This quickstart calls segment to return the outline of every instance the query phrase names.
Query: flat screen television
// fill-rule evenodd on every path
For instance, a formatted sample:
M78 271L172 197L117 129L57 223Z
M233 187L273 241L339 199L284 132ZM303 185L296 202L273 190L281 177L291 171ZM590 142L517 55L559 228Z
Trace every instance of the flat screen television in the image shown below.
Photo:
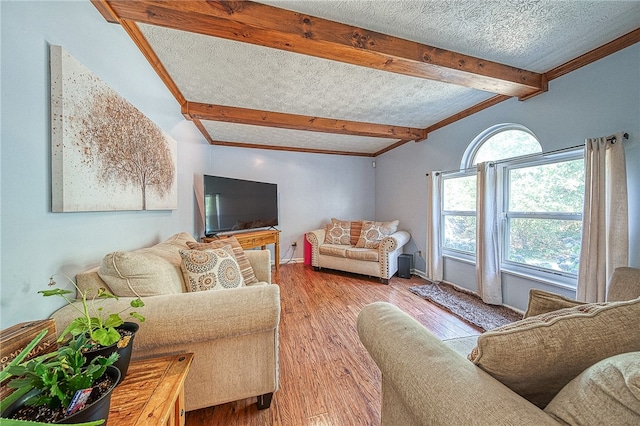
M214 176L204 175L205 236L212 236L220 233L260 228L274 227L278 225L278 213L277 184L252 181Z

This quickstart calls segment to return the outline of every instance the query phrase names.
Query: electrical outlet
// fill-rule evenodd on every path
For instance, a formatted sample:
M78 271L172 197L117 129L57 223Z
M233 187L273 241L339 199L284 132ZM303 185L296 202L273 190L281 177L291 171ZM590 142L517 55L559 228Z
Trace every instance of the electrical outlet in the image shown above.
M297 241L296 243L295 241L291 243L292 248L293 247L297 247Z

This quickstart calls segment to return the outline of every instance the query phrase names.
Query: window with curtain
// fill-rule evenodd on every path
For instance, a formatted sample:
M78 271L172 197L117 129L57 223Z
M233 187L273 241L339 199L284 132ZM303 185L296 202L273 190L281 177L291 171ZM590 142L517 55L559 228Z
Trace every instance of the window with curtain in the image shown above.
M472 141L463 157L460 172L446 173L442 175L442 218L442 252L446 256L475 261L476 247L481 236L476 235L477 205L477 187L476 164L493 161L497 174L497 182L494 189L497 202L500 263L500 269L574 287L579 262L584 184L584 166L582 149L543 156L541 146L534 134L526 127L516 124L501 124L485 130Z

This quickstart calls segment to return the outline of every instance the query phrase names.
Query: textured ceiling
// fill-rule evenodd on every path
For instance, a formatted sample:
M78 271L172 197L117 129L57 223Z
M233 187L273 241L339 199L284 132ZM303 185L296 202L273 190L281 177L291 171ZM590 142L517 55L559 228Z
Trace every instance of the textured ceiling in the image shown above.
M139 26L165 67L186 98L191 101L236 106L247 108L357 121L414 127L426 127L433 122L440 120L490 97L492 94L443 83L372 69L264 47L147 25Z
M339 61L227 39L197 33L187 24L169 22L165 25L142 22L155 14L145 10L138 19L131 18L143 36L142 40L161 64L158 71L182 102L231 107L312 117L413 128L426 130L499 94L457 84L416 77L353 64L353 59L346 57ZM345 1L318 0L314 1L260 1L264 4L376 32L488 61L542 74L637 29L640 25L640 1L578 1L534 0ZM266 148L301 150L376 156L410 138L330 133L289 128L266 127L261 123L226 122L207 118L190 116L211 143ZM208 3L222 10L235 4L216 1ZM313 26L304 38L316 38ZM243 26L228 32L245 34ZM233 21L236 15L229 13L224 18ZM139 46L142 38L133 35Z

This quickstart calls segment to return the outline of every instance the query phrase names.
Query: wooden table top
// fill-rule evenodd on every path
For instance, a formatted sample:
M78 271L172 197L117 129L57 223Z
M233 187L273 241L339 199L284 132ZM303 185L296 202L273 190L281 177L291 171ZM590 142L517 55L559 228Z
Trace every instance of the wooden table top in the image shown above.
M184 382L194 355L189 353L187 354L173 355L132 361L129 367L126 378L115 390L112 396L108 421L108 426L115 426L164 425L174 409L173 401L175 401L184 385Z

